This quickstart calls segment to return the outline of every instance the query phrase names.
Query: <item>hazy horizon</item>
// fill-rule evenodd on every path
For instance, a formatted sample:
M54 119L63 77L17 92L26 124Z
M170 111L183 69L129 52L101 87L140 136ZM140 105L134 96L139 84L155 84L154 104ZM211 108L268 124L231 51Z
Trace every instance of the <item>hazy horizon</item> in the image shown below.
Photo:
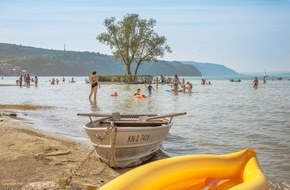
M98 52L104 54L111 55L111 51L108 46L101 44L96 40L96 36L106 30L103 24L104 18L115 17L119 22L126 14L137 13L142 18L148 19L152 18L158 21L154 29L158 34L167 37L167 42L173 52L160 59L171 61L191 61L220 64L232 69L239 73L248 72L261 72L265 70L273 72L290 72L290 0L264 1L251 1L247 0L233 1L222 0L217 2L206 0L183 0L175 2L171 0L161 1L143 1L115 0L111 1L73 0L44 0L40 1L34 0L29 1L15 0L11 1L5 0L0 2L0 42L48 49L63 50L65 44L67 51L81 51Z

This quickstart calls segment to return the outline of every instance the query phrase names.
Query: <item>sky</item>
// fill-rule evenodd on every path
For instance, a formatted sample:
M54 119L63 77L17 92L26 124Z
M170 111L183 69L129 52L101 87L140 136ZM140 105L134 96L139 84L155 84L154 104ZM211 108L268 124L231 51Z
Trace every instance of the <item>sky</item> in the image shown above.
M99 34L106 31L103 23L106 18L115 17L118 21L128 14L137 13L141 19L155 19L157 23L154 29L158 34L167 38L167 44L171 47L172 53L167 53L162 59L169 61L192 61L221 64L240 73L247 72L290 72L290 0L141 0L25 0L0 0L0 42L50 49L63 50L65 45L66 50L97 52L112 55L110 48L95 39Z

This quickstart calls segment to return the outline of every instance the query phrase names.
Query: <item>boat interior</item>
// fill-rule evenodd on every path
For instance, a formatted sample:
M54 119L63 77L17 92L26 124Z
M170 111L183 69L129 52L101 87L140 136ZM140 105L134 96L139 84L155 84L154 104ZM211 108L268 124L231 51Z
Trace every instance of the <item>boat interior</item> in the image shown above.
M158 126L166 125L170 124L174 116L177 116L186 114L186 112L169 114L162 115L154 114L141 114L131 115L121 114L118 112L116 112L109 115L110 114L103 114L87 113L89 114L84 113L80 113L77 115L82 116L88 116L92 124L93 124L92 127L108 126L113 125L113 126L128 127L144 127L149 126L147 127ZM92 120L92 117L100 117L100 119L94 120Z

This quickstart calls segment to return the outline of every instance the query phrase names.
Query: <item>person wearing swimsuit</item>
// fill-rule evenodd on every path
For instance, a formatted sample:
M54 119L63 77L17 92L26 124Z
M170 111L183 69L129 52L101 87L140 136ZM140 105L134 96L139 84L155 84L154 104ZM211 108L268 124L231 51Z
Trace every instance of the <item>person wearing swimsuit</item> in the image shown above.
M100 78L96 75L96 71L93 71L90 77L91 87L91 91L89 97L90 100L91 98L91 97L94 93L94 100L96 103L96 96L98 88L98 78Z
M255 77L253 82L253 86L256 90L258 87L258 79L259 78Z
M173 90L176 94L178 91L179 86L178 86L180 83L180 81L177 75L176 73L173 79Z

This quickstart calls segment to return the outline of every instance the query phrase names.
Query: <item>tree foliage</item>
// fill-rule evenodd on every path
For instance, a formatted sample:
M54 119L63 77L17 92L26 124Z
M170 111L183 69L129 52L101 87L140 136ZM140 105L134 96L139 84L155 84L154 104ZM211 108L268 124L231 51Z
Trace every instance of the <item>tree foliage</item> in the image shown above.
M127 71L128 75L132 74L131 69L131 65L134 61L136 65L134 74L136 75L141 64L145 62L156 62L158 57L164 57L165 53L167 52L171 53L171 49L166 43L167 39L163 36L159 36L153 29L156 24L156 20L152 19L147 20L145 19L140 19L138 14L127 14L121 21L117 22L115 17L107 18L105 19L104 24L107 30L107 32L102 33L97 36L97 40L102 43L110 46L113 55L115 59L121 59L124 63L125 70Z

